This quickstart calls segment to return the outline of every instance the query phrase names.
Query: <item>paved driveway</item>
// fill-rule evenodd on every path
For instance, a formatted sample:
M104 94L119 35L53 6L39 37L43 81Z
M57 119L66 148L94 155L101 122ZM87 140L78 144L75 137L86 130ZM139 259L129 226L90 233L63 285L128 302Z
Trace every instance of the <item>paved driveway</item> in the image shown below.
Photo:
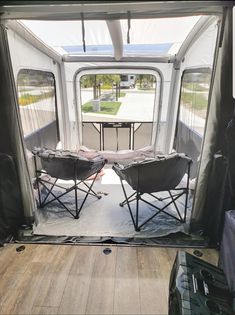
M118 99L122 103L117 114L113 116L112 115L108 115L111 119L111 117L116 120L124 120L147 121L152 121L153 117L153 113L155 93L154 91L144 91L134 90L122 90L125 94L125 96ZM81 99L83 104L93 99L93 91L90 89L82 89L82 95ZM85 120L87 120L89 114L83 114ZM94 120L94 115L100 118L101 114L95 115L93 112L92 116ZM106 118L106 114L104 117Z
M122 118L139 121L152 121L153 119L153 114L154 102L155 94L153 91L152 93L139 91L137 92L133 91L131 94L131 92L127 92L125 97L119 99L122 103L120 107L118 112L117 117Z

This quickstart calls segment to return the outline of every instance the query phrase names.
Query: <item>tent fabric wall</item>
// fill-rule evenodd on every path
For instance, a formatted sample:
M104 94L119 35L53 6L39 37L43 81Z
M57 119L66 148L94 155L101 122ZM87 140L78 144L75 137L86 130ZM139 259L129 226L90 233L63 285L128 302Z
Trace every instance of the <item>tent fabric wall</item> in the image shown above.
M13 72L11 63L6 30L2 24L0 30L0 74L1 72L0 81L0 98L1 102L0 111L0 152L12 156L14 161L19 182L19 187L15 187L21 192L17 196L17 201L15 204L15 211L19 213L28 220L32 219L35 204L28 170L26 160L25 150L22 135L22 127L20 123L19 114L17 103L17 95L15 85ZM6 178L2 178L2 180L9 181L10 180L5 173ZM0 176L4 176L3 172ZM0 209L1 213L4 209ZM18 217L18 219L18 225L20 222Z
M212 170L217 152L226 155L226 128L233 114L235 102L232 96L232 8L226 8L218 40L218 48L212 73L211 92L209 96L209 104L208 115L202 151L201 162L199 167L199 171L191 223L191 228L194 232L199 230L203 231L209 238L218 234L213 228L222 224L210 225L210 217L216 217L217 222L221 223L223 212L226 208L225 201L216 205L212 202L215 198L212 187L215 183L220 184L220 179L217 173ZM223 186L217 188L220 192L218 199L223 197Z
M19 223L23 222L21 197L21 193L19 187L19 179L16 171L16 167L15 162L13 157L7 154L0 153L0 239L3 239L9 235L15 232L19 224Z
M7 35L10 51L11 60L16 84L18 81L18 76L21 70L35 70L48 72L53 74L55 78L56 100L58 112L58 117L57 122L59 126L60 138L63 144L66 143L67 129L64 125L65 118L64 107L62 104L64 104L63 94L64 92L62 84L60 81L61 65L57 60L56 56L49 56L33 42L33 43L26 41L31 39L26 36L21 29L22 33L21 34L17 27L21 25L11 21L6 23L7 29ZM58 131L58 126L54 125L55 128L53 136L50 141L54 140L53 146L58 139L56 139L56 134ZM44 145L44 146L48 145L48 140ZM39 141L43 142L42 139ZM29 140L27 140L27 145Z
M213 24L207 25L207 29L204 29L202 33L198 34L195 41L191 45L189 49L185 46L183 55L179 50L179 55L175 56L178 61L174 64L174 69L172 75L170 92L168 110L168 116L167 120L168 124L166 139L165 144L166 148L165 152L171 152L174 142L174 131L177 126L177 121L178 109L181 86L181 79L183 74L185 70L189 70L203 68L212 68L215 46L217 30L217 20L215 16L209 21Z

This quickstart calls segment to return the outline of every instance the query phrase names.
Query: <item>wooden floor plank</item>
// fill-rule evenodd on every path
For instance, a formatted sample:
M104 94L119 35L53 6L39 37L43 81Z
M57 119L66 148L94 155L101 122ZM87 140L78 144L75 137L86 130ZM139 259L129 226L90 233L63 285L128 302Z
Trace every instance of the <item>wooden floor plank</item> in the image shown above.
M1 263L1 267L0 268L2 267L4 271L17 273L21 273L23 274L26 270L31 261L32 258L37 250L38 245L37 245L27 244L29 245L25 245L25 249L21 251L17 252L16 248L21 246L19 245L15 246L11 246L7 245L6 247L7 255L7 259L3 256ZM3 255L5 254L3 251ZM8 263L5 262L8 261Z
M61 303L59 309L59 314L85 314L90 285L96 254L99 248L94 246L90 247L82 246L78 246L76 249L76 255L73 261L62 298Z
M15 247L7 244L6 246L2 247L0 247L0 276L4 274L9 266L13 261L16 254Z
M136 247L119 247L117 250L116 273L115 276L114 301L114 314L140 314L139 283L138 276L137 255L137 251Z
M6 314L30 314L35 300L38 294L39 290L40 284L46 272L46 266L42 263L36 263L30 262L25 273L21 275L21 278L16 282L14 287L9 293L7 297L3 300L2 307Z
M96 254L90 285L89 292L86 309L86 314L113 314L114 291L115 279L116 258L117 252L117 248L113 246L111 250L110 254L106 255L103 251L104 248L102 247L99 248Z
M69 274L71 275L75 274L76 275L85 275L85 276L91 272L92 271L96 254L100 247L96 246L76 246L75 248L76 252Z
M169 277L178 248L134 247L110 245L112 253L106 256L102 250L107 246L81 246L59 245L32 245L25 245L25 250L17 253L16 248L20 245L8 245L0 250L0 314L167 314ZM218 253L214 250L200 249L204 260L216 265L218 261ZM182 249L192 254L196 249Z
M156 251L152 248L146 248L142 247L137 249L138 268L138 272L140 293L140 300L141 314L167 314L167 303L168 279L166 280L164 279L161 271L162 267L159 262L159 259L157 259ZM165 255L164 249L159 249L158 255Z
M49 263L47 273L45 274L40 287L39 293L35 301L34 306L59 307L60 305L63 294L69 274L74 259L76 254L76 249L73 245L72 247L64 245L59 248L58 252L56 252L54 257L51 263Z
M56 307L33 307L32 310L31 314L34 315L48 315L46 314L54 315L58 314L58 308Z
M55 260L55 256L58 255L59 249L60 251L60 246L54 245L42 245L44 246L39 246L34 254L33 260L31 261L36 262L51 263Z

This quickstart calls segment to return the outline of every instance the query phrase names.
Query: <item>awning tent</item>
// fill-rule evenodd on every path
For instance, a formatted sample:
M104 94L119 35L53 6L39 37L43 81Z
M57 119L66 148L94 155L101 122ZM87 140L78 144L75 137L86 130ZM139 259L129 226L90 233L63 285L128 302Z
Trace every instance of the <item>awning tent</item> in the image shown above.
M222 152L222 156L226 158L226 126L233 116L234 102L232 95L232 1L206 1L202 3L198 1L162 2L149 1L145 2L95 2L90 1L79 3L68 1L61 6L61 1L33 2L7 2L0 9L2 24L11 19L9 27L21 29L15 23L15 19L27 27L28 31L23 28L24 40L31 40L36 34L36 39L32 40L34 47L52 58L58 66L59 71L64 72L64 62L99 61L122 63L128 60L132 62L161 62L165 64L173 63L169 101L175 102L179 94L180 72L181 63L186 53L193 43L211 23L211 19L215 16L220 18L219 32L216 45L215 62L212 71L212 82L209 100L209 110L198 180L196 196L193 212L193 226L195 230L201 229L210 237L218 238L218 230L215 226L221 227L222 211L226 210L224 199L225 193L221 194L220 203L213 203L215 192L220 192L225 188L218 185L215 190L214 184L218 175L215 165L215 154ZM20 189L19 202L22 202L22 212L18 215L21 221L32 219L35 207L24 149L22 133L17 106L17 99L13 71L10 59L6 28L2 27L1 32L0 62L1 72L0 97L2 101L0 112L1 122L0 126L1 134L7 135L0 142L0 151L14 156ZM61 100L66 100L66 90L61 79ZM216 222L213 226L208 224L208 220L213 214ZM167 142L172 142L172 128L167 136ZM172 116L172 122L169 118L168 124L173 128L175 116ZM82 35L82 19L84 20L85 31ZM173 30L172 34L167 31L168 26ZM130 44L127 43L128 33ZM84 50L84 39L86 52ZM128 32L128 23L130 27Z

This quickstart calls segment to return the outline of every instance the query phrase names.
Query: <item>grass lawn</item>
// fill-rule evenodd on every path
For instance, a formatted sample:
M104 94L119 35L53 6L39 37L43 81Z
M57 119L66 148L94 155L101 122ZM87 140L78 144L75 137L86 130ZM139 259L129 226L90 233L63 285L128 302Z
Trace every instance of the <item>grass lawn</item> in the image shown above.
M181 100L186 106L188 105L192 107L194 109L199 110L203 110L207 108L208 101L207 96L207 95L197 93L193 94L189 92L182 92L181 96Z
M114 101L116 98L116 92L114 92L106 93L108 92L102 94L101 92L101 97L99 98L103 99L101 98L106 98L106 101ZM126 95L126 93L122 92L120 92L120 96L118 93L118 98L121 97L125 97Z
M94 111L93 108L92 103L91 101L82 105L82 112L87 113L95 112L95 113L99 114L103 114L116 115L120 107L121 103L122 102L100 102L100 111Z
M205 92L209 90L209 88L203 86L198 83L191 83L183 82L183 88L185 88L191 91Z
M138 90L149 91L155 91L155 88L150 88L148 87L144 88L146 87L141 87L143 88L138 87Z

